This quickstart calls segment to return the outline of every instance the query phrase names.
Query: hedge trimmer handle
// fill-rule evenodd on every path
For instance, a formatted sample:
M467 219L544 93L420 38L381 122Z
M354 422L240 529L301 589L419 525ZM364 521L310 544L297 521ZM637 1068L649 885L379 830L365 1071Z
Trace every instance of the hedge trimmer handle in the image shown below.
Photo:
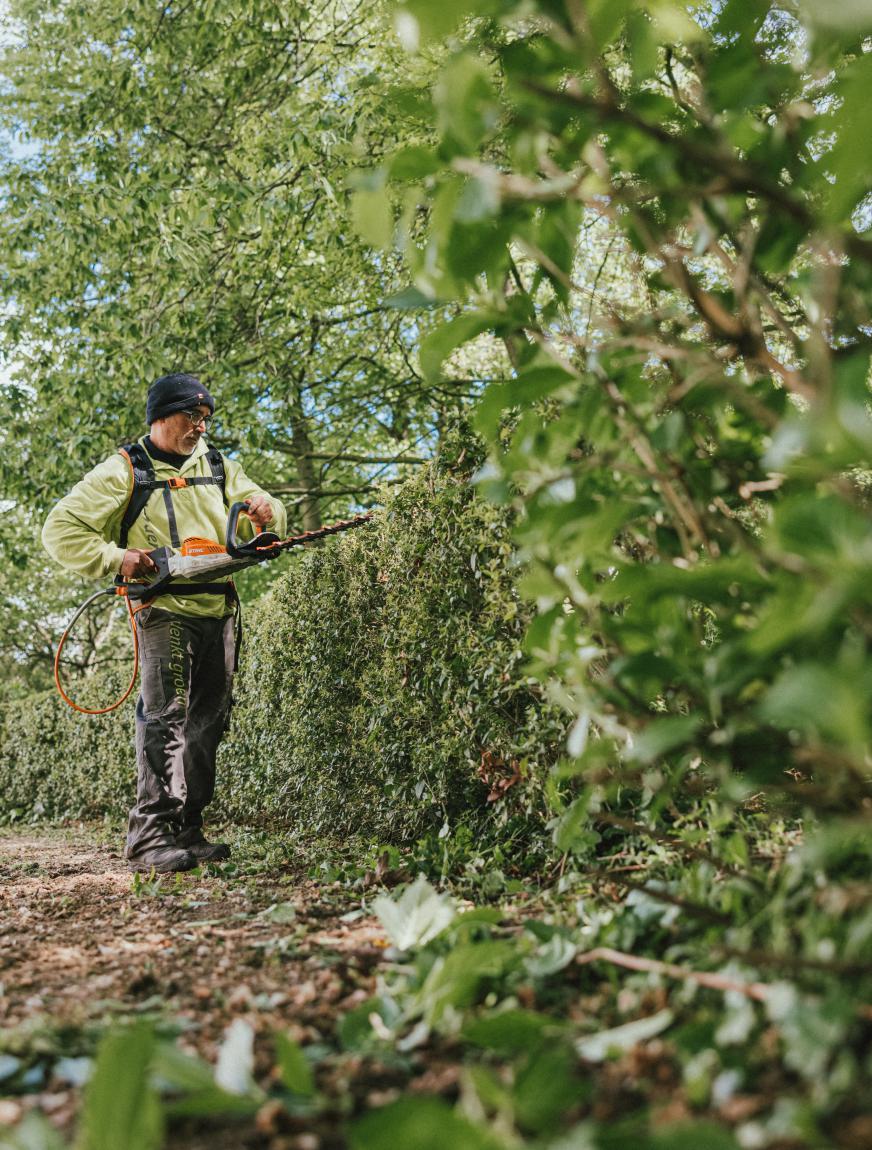
M259 551L273 546L280 541L279 536L272 532L263 531L257 528L255 538L247 542L240 542L238 538L238 526L240 515L244 514L252 519L248 509L248 501L234 503L230 508L228 516L225 539L226 551L231 558L249 558L255 555Z

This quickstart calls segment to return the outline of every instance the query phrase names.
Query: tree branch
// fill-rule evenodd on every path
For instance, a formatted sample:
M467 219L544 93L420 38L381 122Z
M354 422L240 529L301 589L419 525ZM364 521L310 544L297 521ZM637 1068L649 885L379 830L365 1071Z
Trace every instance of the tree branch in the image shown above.
M745 983L733 978L708 972L691 970L669 963L625 953L606 947L599 947L577 956L575 962L579 965L586 965L595 962L602 961L631 970L662 975L674 979L693 982L707 987L725 992L734 992L763 1003L768 1000L772 993L772 986L759 982Z

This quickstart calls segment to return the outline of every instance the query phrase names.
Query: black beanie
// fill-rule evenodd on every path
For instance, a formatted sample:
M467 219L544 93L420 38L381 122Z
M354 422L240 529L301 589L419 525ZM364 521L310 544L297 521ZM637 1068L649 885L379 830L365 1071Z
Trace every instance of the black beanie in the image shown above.
M208 406L210 413L214 413L215 403L212 396L196 376L183 373L174 373L159 378L150 386L147 395L146 422L150 425L156 420L181 410L190 409L200 404Z

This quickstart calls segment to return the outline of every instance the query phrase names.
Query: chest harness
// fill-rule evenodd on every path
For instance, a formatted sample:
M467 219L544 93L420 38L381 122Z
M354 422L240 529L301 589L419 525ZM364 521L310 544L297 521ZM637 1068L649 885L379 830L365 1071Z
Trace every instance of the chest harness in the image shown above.
M126 457L132 474L132 489L121 523L119 544L122 549L127 549L129 531L148 503L154 491L162 489L172 548L178 551L182 547L172 497L173 491L196 486L219 486L223 499L226 480L223 458L217 448L209 448L205 455L212 475L188 478L176 476L161 480L157 479L152 461L142 444L136 441L121 448L120 453ZM223 594L234 603L240 629L241 619L238 596L232 581L219 583L193 582L184 587L184 595ZM172 593L174 589L168 584L155 587L148 600L163 594ZM116 579L116 586L128 586L119 575Z

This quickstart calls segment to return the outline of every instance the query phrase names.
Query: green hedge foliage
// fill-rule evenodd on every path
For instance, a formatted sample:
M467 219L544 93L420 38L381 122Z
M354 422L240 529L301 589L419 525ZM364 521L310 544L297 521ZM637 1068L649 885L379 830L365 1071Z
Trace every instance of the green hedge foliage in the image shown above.
M520 643L529 616L517 595L506 514L473 498L466 473L423 473L392 496L374 525L342 537L306 557L262 605L251 632L231 741L222 750L224 803L241 817L264 811L324 831L365 829L369 832L405 836L486 810L488 795L507 787L504 808L535 809L563 727L555 711L543 706L537 688L523 673ZM525 781L507 786L517 772Z
M132 801L135 780L134 723L132 703L107 716L89 717L70 710L53 690L22 700L4 703L0 711L0 734L3 740L0 755L0 820L98 816L124 812ZM105 700L118 695L118 681L110 680L95 686Z
M524 673L521 642L530 612L518 597L507 513L475 498L467 465L441 462L390 493L373 524L303 553L249 614L231 727L219 753L218 813L242 822L267 822L324 834L352 832L401 839L464 822L472 826L484 819L496 828L517 817L543 819L545 780L563 735L564 719ZM3 710L4 753L0 759L0 811L7 816L91 816L124 811L133 791L132 705L109 717L89 718L68 710L52 693Z

